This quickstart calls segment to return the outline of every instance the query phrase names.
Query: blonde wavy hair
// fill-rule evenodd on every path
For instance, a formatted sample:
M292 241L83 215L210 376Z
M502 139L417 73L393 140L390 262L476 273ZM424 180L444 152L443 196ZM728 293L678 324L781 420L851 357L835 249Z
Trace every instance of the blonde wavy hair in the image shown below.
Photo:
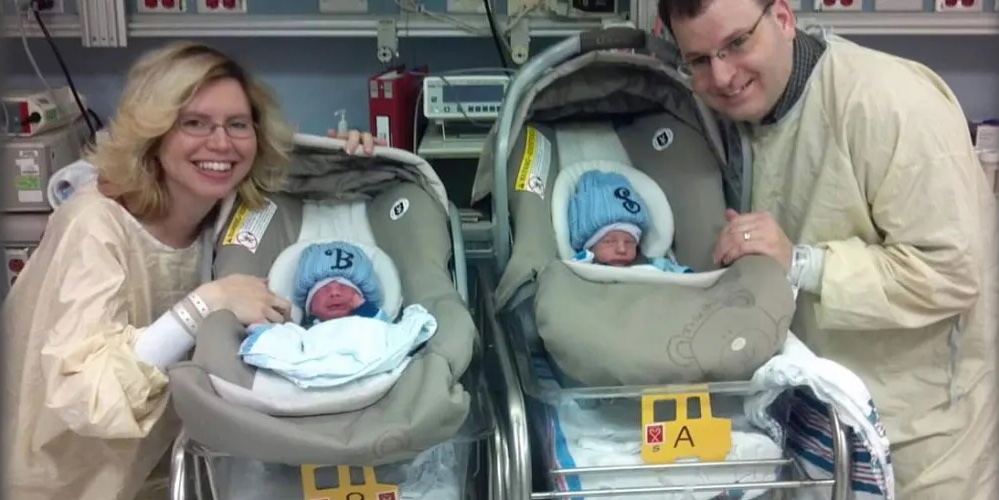
M265 86L248 75L240 65L222 53L208 46L190 42L176 42L146 54L129 69L125 87L107 135L87 155L89 161L97 166L101 192L110 197L121 199L137 218L149 220L164 217L169 209L169 199L157 154L162 138L175 126L179 113L204 85L221 78L232 78L239 81L248 98L257 134L257 155L248 175L236 188L240 200L251 208L258 208L264 204L263 193L279 190L283 184L292 147L292 128L284 121L276 100Z

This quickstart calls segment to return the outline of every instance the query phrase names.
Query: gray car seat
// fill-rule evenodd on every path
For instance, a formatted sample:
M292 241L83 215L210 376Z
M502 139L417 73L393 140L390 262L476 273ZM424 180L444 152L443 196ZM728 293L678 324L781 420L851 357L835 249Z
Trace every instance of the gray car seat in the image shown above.
M748 152L725 142L724 127L693 94L675 70L675 54L660 51L655 54L584 50L582 55L560 64L531 63L543 69L531 86L509 90L505 109L513 118L494 127L479 165L473 196L475 202L492 193L496 220L495 244L502 274L495 297L502 315L515 323L510 329L524 333L534 350L547 353L567 384L589 386L644 385L746 380L782 347L795 308L792 289L781 266L770 257L748 256L721 270L712 260L714 247L725 222L724 212L734 197L726 195L722 173L741 168ZM565 220L558 202L574 184L560 177L588 168L604 169L607 164L640 172L630 177L637 189L661 191L672 210L672 249L679 263L696 271L689 275L616 268L594 271L594 265L572 262L562 228L554 221ZM606 143L607 158L580 158L563 138L572 135L577 144ZM648 251L657 244L643 236L642 249ZM613 29L600 34L612 37Z
M247 228L245 213L235 210L228 214L216 246L214 277L240 273L264 277L281 251L301 238L305 200L344 203L360 202L374 244L394 261L402 291L403 305L422 304L438 321L437 333L414 357L393 387L370 406L339 414L285 417L262 413L233 402L220 388L247 391L252 387L256 370L239 359L236 352L246 333L230 312L212 313L199 330L192 359L169 368L170 389L174 406L190 439L210 449L233 456L275 463L359 465L375 466L410 459L422 451L454 437L470 413L470 388L462 381L477 349L477 330L451 274L453 251L448 214L449 206L443 186L431 168L421 159L403 151L379 148L375 158L354 157L341 151L342 141L299 135L286 192L268 195L272 214L246 236L239 237L237 226Z

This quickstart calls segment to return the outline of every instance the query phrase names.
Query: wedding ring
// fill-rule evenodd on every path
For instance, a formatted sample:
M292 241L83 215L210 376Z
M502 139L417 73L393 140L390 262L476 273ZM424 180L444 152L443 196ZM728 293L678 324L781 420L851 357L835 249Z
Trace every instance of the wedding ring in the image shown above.
M748 231L743 233L743 237L744 241L749 241L751 238L751 232Z

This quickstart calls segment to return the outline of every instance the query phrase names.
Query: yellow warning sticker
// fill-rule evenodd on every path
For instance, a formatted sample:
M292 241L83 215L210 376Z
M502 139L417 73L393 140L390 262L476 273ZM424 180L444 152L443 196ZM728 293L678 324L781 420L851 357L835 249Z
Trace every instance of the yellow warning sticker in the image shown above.
M551 142L542 134L532 127L526 127L524 152L518 169L518 173L515 182L515 191L532 192L544 198L545 191L550 169L552 151Z
M222 242L223 245L237 245L245 247L252 252L256 251L263 236L277 208L276 204L270 200L265 200L265 206L255 210L251 210L241 202L233 216Z

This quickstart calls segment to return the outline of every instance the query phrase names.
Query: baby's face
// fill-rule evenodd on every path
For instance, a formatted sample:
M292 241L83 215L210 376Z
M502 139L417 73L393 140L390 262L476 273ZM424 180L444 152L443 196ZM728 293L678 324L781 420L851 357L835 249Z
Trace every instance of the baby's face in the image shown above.
M593 253L595 262L601 264L613 266L627 266L632 264L636 260L638 248L638 241L630 234L624 231L615 230L609 232L601 239L596 242L590 249Z
M354 288L339 282L334 281L321 287L314 295L311 303L310 314L323 321L348 316L365 302L363 298Z

